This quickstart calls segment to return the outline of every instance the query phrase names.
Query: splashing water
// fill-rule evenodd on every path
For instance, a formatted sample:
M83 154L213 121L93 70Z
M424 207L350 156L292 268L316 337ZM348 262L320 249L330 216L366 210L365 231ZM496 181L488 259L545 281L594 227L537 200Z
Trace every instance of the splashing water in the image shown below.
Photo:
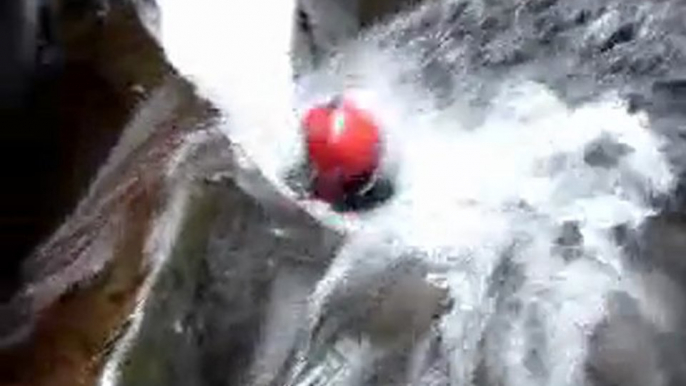
M606 296L615 289L635 293L611 231L618 226L636 227L653 212L650 200L671 190L674 178L661 151L662 141L650 132L645 116L629 113L621 98L610 93L572 109L541 84L518 78L500 85L499 91L487 107L480 107L483 118L475 125L459 106L460 95L453 95L454 104L439 108L433 105L419 84L399 78L418 65L411 55L385 51L366 40L354 41L342 54L344 58L293 85L289 54L293 2L277 2L265 12L259 2L195 1L189 10L182 0L163 0L161 38L171 60L184 73L196 81L202 91L226 110L230 123L227 134L242 147L264 173L282 188L281 175L300 155L296 114L311 103L349 87L360 104L375 112L386 131L388 150L386 163L397 172L398 194L385 207L345 221L322 207L307 207L329 226L344 226L352 239L314 294L322 301L343 280L355 281L357 238L380 234L403 248L421 251L434 276L447 283L456 307L441 320L440 328L450 360L450 374L456 384L469 379L482 355L489 369L508 385L583 385L583 360L591 328L601 320ZM523 280L513 289L497 282L497 271L504 263L518 267ZM566 243L564 232L573 229L575 243ZM379 254L372 258L393 259L394 254ZM260 23L260 29L244 24ZM207 36L217 37L208 44Z
M612 227L623 224L638 225L650 212L645 191L664 191L670 187L671 175L659 151L659 142L647 132L640 116L629 116L619 101L610 97L571 111L541 86L522 84L503 90L483 125L475 130L467 132L454 128L451 134L437 134L418 143L410 136L406 137L401 178L403 189L391 212L375 219L398 234L401 240L430 252L434 261L448 268L445 276L458 307L442 322L448 340L460 349L455 351L455 375L466 380L474 364L464 360L475 350L489 317L496 312L496 298L488 293L497 267L506 258L523 267L526 280L516 297L538 313L547 335L548 385L579 384L579 364L589 330L600 318L605 294L622 286L623 269L619 251L611 238ZM530 384L521 368L529 348L521 345L526 322L513 315L499 315L504 318L511 335L497 340L499 346L488 353L507 369L508 384ZM608 169L588 165L584 158L593 142L609 137L633 150ZM553 247L564 223L578 223L584 250L578 260L568 263ZM451 124L448 117L439 117L433 124L434 129Z
M161 43L169 59L182 74L193 81L202 95L208 98L225 111L227 120L226 131L229 137L242 145L268 178L277 183L283 165L277 161L288 157L299 148L292 110L293 106L293 73L290 62L290 49L293 29L292 22L295 9L295 1L279 1L267 5L260 1L246 2L241 1L203 0L190 2L182 0L159 0L161 15L159 32Z
M393 117L388 133L398 165L398 196L386 207L368 215L352 226L351 233L379 233L422 253L440 281L447 283L456 306L442 321L441 328L447 351L453 353L450 372L455 381L470 379L479 359L479 343L486 336L486 361L491 370L496 369L508 385L583 385L583 360L592 328L601 320L608 294L614 291L636 292L627 277L619 248L611 235L616 226L636 227L653 212L649 203L652 195L668 192L674 179L660 150L662 142L647 130L646 119L640 115L630 115L621 99L611 95L571 110L543 86L528 82L505 84L478 128L466 130L452 109L427 113L412 108L411 98L403 102L401 95L383 95L383 104L368 98L371 109ZM319 290L323 300L341 281L355 281L357 254L354 249L341 255L343 268L332 269ZM496 271L503 263L521 267L525 282L514 294L497 287ZM590 158L596 146L607 142L626 150L612 165L598 165ZM564 246L556 246L565 226L576 226L582 242L571 261ZM534 375L524 365L533 349L541 353L545 374ZM543 333L545 343L530 342L532 318ZM521 311L509 312L504 304L523 304ZM395 254L376 256L393 259Z

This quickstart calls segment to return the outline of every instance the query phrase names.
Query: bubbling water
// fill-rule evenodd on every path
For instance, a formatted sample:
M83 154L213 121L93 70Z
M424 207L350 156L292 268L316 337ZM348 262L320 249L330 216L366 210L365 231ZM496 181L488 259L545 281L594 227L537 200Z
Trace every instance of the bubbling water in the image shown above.
M398 93L375 100L371 89L365 100L369 109L395 116L387 134L397 168L398 194L388 205L347 224L352 239L363 234L383 234L409 250L418 251L433 271L433 278L447 284L456 307L442 319L440 327L446 351L452 353L450 374L457 383L470 379L480 359L508 385L576 385L584 383L583 364L591 331L604 316L606 297L615 291L636 292L627 276L621 250L614 240L613 230L620 226L634 229L654 211L650 204L652 197L669 192L674 181L659 138L649 131L646 118L640 114L629 114L623 101L611 94L572 109L542 85L524 81L503 85L480 126L467 129L452 108L428 112L413 110L411 98ZM364 246L342 253L340 258L350 259L331 270L316 297L323 299L345 280L350 287L356 280L356 257L394 259L397 254L365 255ZM517 266L522 283L514 289L497 274L503 265ZM530 365L535 352L537 366Z

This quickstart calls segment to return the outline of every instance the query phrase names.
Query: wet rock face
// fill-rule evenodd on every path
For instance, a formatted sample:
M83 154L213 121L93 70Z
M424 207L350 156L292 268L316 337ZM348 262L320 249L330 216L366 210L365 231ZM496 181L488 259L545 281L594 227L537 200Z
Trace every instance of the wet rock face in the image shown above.
M543 82L559 91L561 96L573 103L612 87L626 93L635 92L652 99L650 88L655 82L680 79L685 58L681 41L685 31L679 21L684 11L678 2L602 1L584 1L570 2L545 0L525 1L514 0L502 2L459 1L428 7L402 28L389 32L384 42L393 45L400 41L408 43L399 47L413 52L426 60L427 72L425 76L429 86L439 89L447 84L459 91L450 95L459 95L460 88L480 85L487 93L489 85L514 76L524 75ZM465 77L456 83L448 81L450 71L464 72ZM455 44L446 45L434 38L438 34L448 34Z
M190 199L186 220L178 236L178 242L150 295L140 329L130 349L121 360L120 385L148 385L152 384L209 385L246 384L251 377L275 370L263 366L258 374L250 373L255 363L265 363L258 355L270 356L270 352L259 352L263 338L270 333L268 323L273 323L285 341L277 342L289 347L287 330L300 327L294 320L302 319L297 307L277 310L290 303L284 297L300 293L302 297L291 301L303 303L308 293L308 284L320 276L336 243L337 237L320 228L302 213L286 221L248 196L230 179L219 185L211 184L196 191ZM282 286L285 276L294 275L299 279L286 287ZM287 293L273 293L276 288L288 289ZM275 232L275 227L287 233ZM303 287L303 292L292 286Z
M603 168L609 168L615 166L623 156L631 153L632 149L626 145L615 141L609 138L601 138L596 141L588 145L584 155L584 160L589 166Z
M167 127L146 140L117 168L103 177L93 188L92 192L62 226L24 262L22 282L19 293L0 309L2 313L0 360L0 381L26 385L56 385L93 384L101 371L102 362L116 340L134 306L139 287L148 273L145 250L156 214L165 201L164 167L183 140L179 133L175 133Z
M5 159L5 154L21 143L18 139L22 137L23 130L12 129L11 123L17 116L11 112L25 104L37 76L37 56L40 30L38 23L40 11L38 1L5 1L0 6L0 52L4 52L0 67L0 118L4 129L0 141L3 145L2 150L3 156L0 160L5 165L15 154ZM7 202L16 202L19 195L8 193L6 187L0 199L3 203L1 230L3 237L3 246L6 256L0 265L0 299L5 300L16 286L16 280L19 256L27 253L27 243L21 238L26 238L25 233L29 233L31 226L26 226L27 212L13 212ZM5 177L10 171L9 186L25 182L16 177L19 181L13 182L13 177L26 171L16 172L9 170L3 170Z
M93 12L66 2L48 3L59 10L53 31L60 57L54 73L39 77L29 90L27 98L19 108L1 115L3 124L1 161L5 184L1 194L3 252L0 297L0 383L22 385L92 385L99 374L103 360L132 309L137 291L147 272L143 253L153 217L164 201L164 167L183 140L183 135L211 115L207 105L193 96L192 89L172 73L154 42L140 25L134 10L125 2L111 8L105 23ZM116 157L108 162L109 168L100 168L123 131L135 139L120 140ZM135 112L144 116L128 125ZM43 40L37 50L50 51Z
M294 22L295 35L294 40L294 50L296 54L293 60L296 73L305 71L322 63L327 56L334 54L336 49L358 35L360 31L386 20L390 20L395 15L420 4L424 0L354 0L350 1L330 0L299 0Z
M634 301L625 294L617 294L609 299L609 317L599 325L591 339L592 343L592 351L589 358L588 371L595 384L599 386L604 385L660 385L663 381L661 372L659 368L659 354L660 345L656 343L657 334L653 326L642 317Z
M39 29L36 28L39 12L38 1L7 1L0 5L0 23L2 35L0 42L0 49L5 53L5 57L0 66L0 79L3 85L0 89L0 106L4 110L18 106L26 95L30 87L30 81L36 66L36 53L38 45Z
M0 299L6 300L17 288L20 261L62 221L85 193L97 170L116 141L135 106L144 96L132 88L137 84L152 88L168 70L162 62L159 50L138 24L134 10L124 6L114 6L104 24L89 7L75 6L73 1L55 2L37 1L3 1L2 24L6 30L0 44L10 45L4 52L16 52L16 61L9 55L0 69L2 79L9 78L13 81L2 82L3 87L15 84L22 89L21 96L13 95L13 109L0 112L2 126L0 160L5 185L0 194L0 232L5 256L0 264ZM83 6L95 3L87 0Z

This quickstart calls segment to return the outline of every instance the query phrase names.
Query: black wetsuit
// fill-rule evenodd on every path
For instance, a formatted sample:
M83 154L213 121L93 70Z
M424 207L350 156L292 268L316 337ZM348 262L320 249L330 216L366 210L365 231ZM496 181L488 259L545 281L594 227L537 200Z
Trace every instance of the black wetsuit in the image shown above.
M392 180L387 176L380 174L374 175L363 175L347 183L342 186L343 193L340 198L330 203L333 209L340 212L363 211L373 209L385 203L392 197L395 192L395 188ZM302 162L288 173L286 180L288 185L297 192L303 196L312 196L317 197L316 190L316 173L312 171L307 162Z

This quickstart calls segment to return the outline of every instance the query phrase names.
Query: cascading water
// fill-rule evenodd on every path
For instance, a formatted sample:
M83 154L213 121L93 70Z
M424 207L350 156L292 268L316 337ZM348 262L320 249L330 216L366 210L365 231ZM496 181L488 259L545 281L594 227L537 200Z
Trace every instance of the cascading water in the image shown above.
M612 236L617 226L637 227L652 212L650 197L668 192L674 179L660 150L662 141L647 130L646 118L639 114L630 116L623 102L611 94L571 110L542 85L529 82L505 83L478 126L467 129L453 109L417 110L415 101L398 94L375 95L384 102L369 101L372 110L388 116L389 143L393 143L398 170L399 190L394 200L380 210L363 216L352 226L351 239L362 233L380 233L424 257L436 279L448 284L455 308L440 321L445 347L452 357L450 372L456 381L469 379L485 349L487 364L498 371L507 385L583 385L585 346L593 327L603 319L606 297L617 290L635 294L619 249ZM365 269L356 267L360 258L396 259L396 254L370 256L354 244L338 258L350 259L341 270L331 269L329 280L355 282L357 275L366 275ZM523 282L515 291L510 284L499 284L498 270L505 264L519 267ZM325 281L323 292L336 292L336 286ZM541 370L534 370L528 365L533 355ZM484 338L487 347L478 347ZM368 77L379 79L379 72Z
M293 137L299 134L292 129L295 125L292 112L293 100L293 71L290 64L290 47L292 39L292 19L297 5L292 1L282 1L267 5L261 2L240 2L216 0L206 0L190 3L179 0L161 0L158 5L161 11L159 38L167 56L183 75L194 81L201 93L227 112L227 128L229 136L248 150L252 159L260 166L262 172L275 183L281 170L281 161L297 150L298 141Z
M381 44L396 32L416 23L422 12L410 13L347 44L329 64L293 82L290 67L291 21L296 6L291 2L276 2L265 11L261 2L199 1L189 5L177 0L161 0L162 17L161 40L172 62L228 114L227 135L242 147L255 164L289 196L282 175L301 157L297 121L299 110L344 89L376 115L384 129L388 148L386 164L397 176L398 193L387 205L368 213L344 218L312 203L303 204L326 224L346 230L349 240L312 295L312 327L327 315L327 302L356 313L354 305L340 299L340 288L364 293L371 265L382 271L404 254L411 254L425 265L431 280L446 285L454 307L440 319L434 333L441 336L441 353L446 357L450 384L470 384L481 366L487 367L487 382L503 385L578 385L587 383L584 365L591 333L606 315L607 300L615 293L626 293L640 300L643 292L614 237L618 229L635 229L654 212L653 198L669 193L676 180L663 152L664 140L651 131L647 116L641 112L631 113L623 97L609 89L572 106L559 97L558 92L524 73L492 80L480 74L489 91L474 89L461 78L469 72L457 66L443 75L447 83L464 83L435 99L438 91L427 86L425 72L431 70L415 51L414 43L397 38L393 45ZM452 40L447 36L425 36L442 44L437 56L444 58L462 56L466 46ZM420 369L413 377L416 384L430 384ZM197 44L209 36L217 37L207 47ZM386 253L372 251L380 244ZM354 377L342 382L355 384Z

